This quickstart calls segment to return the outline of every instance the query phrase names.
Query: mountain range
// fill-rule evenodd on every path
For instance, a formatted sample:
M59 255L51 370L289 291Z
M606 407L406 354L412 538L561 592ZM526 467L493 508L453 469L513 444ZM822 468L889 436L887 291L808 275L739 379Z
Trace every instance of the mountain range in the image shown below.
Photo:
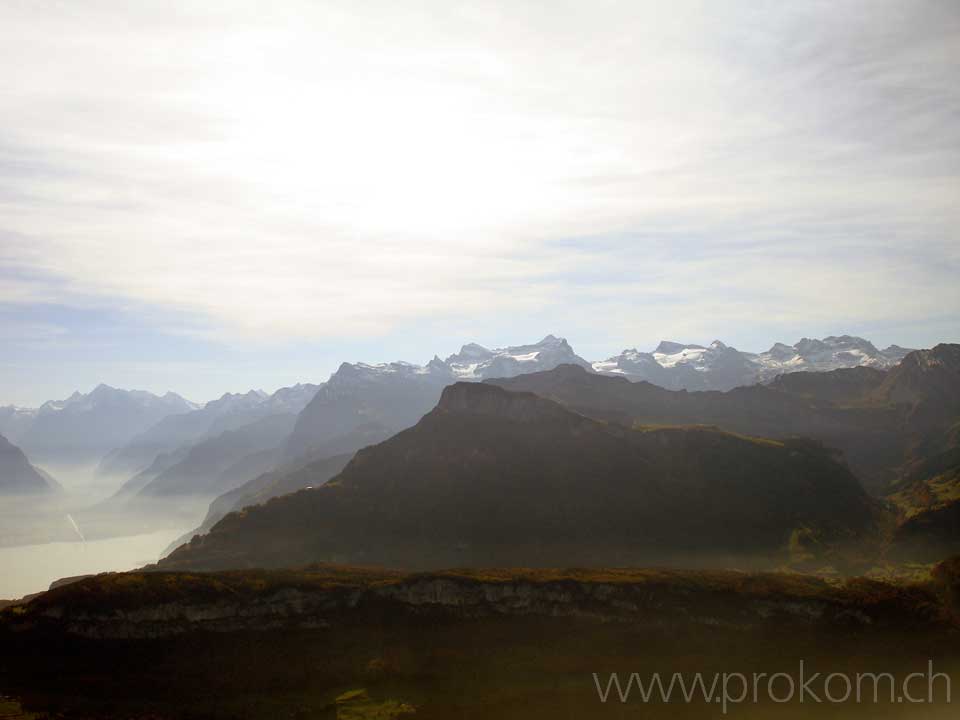
M381 440L414 424L435 406L444 387L459 380L477 381L497 377L513 377L569 364L592 371L591 364L576 354L566 340L549 334L538 343L500 348L491 350L474 343L465 345L456 353L442 361L438 356L424 366L401 362L377 364L344 363L316 393L300 415L285 445L282 460L271 474L273 478L288 477L288 484L267 483L269 487L295 488L298 478L307 477L301 484L320 484L318 480L301 473L290 479L291 469L302 467L310 459L319 460L342 453L352 452L376 440ZM229 500L220 499L212 504L205 521L196 532L206 531L222 516L224 508L256 498L264 500L263 493L249 495L241 492L239 501L231 492ZM152 479L169 466L168 462L146 473ZM128 485L140 489L145 478L141 476ZM247 478L238 473L233 476L237 486Z
M672 393L645 383L609 384L613 380L589 375L573 367L562 367L552 372L494 381L512 390L534 391L591 417L630 424L697 422L715 423L726 429L772 437L810 436L838 449L868 490L887 501L897 517L888 553L891 559L934 561L960 551L960 344L941 344L931 349L911 352L895 367L885 371L867 367L847 368L821 373L795 373L778 376L770 385L739 388L727 393Z
M168 416L124 446L108 454L97 468L101 474L120 474L128 467L127 479L111 497L77 513L78 518L94 535L109 536L112 528L128 532L134 517L138 531L195 523L198 504L202 507L215 497L274 469L283 459L283 448L296 422L299 413L316 391L317 385L297 384L269 395L258 391L227 395L189 412Z
M306 412L295 427L282 453L287 461L309 452L311 446L350 431L353 427L375 422L395 431L413 424L436 403L443 387L458 380L482 380L548 370L560 364L574 364L596 372L650 382L669 389L723 389L769 381L779 373L801 370L819 371L858 366L885 368L896 364L908 351L895 345L881 351L864 339L847 336L801 341L792 346L777 344L765 353L744 353L717 341L708 347L664 341L651 353L627 350L608 360L590 363L577 355L566 340L549 335L536 343L490 350L472 342L444 360L436 357L424 366L401 362L377 364L345 363L322 385L301 384L281 389L271 395L255 390L237 394L229 393L200 407L171 392L161 397L144 391L120 390L102 384L86 395L78 392L63 401L51 401L35 409L0 407L0 431L38 461L57 463L98 460L100 474L132 476L148 467L159 456L271 415Z
M408 363L356 364L343 363L304 411L284 453L289 460L308 451L312 444L325 441L343 429L373 420L396 430L411 426L438 401L442 388L454 381L515 377L554 368L562 364L575 365L600 374L624 377L632 381L646 381L668 389L719 390L771 381L779 372L824 371L845 367L889 368L910 351L894 345L880 352L869 341L848 336L830 337L820 340L804 339L792 346L778 344L763 354L743 353L718 341L707 347L663 341L652 354L628 350L606 361L591 363L578 356L566 340L549 334L538 343L490 350L476 344L468 344L444 360L437 357L423 366Z
M442 566L696 564L861 569L885 562L933 562L960 550L960 345L944 344L922 351L876 350L870 343L848 336L796 343L752 356L716 342L707 348L662 342L654 352L593 364L581 358L564 339L548 336L539 343L491 350L473 344L424 365L345 363L325 383L226 395L199 408L171 393L163 397L104 386L33 411L6 410L2 421L53 457L60 427L67 435L66 449L91 453L95 425L114 410L112 429L126 417L125 443L103 456L101 471L128 472L130 478L110 502L77 515L97 538L108 534L112 515L136 514L126 525L149 530L147 518L174 506L178 524L209 502L204 521L161 564L161 568L197 570L344 562L428 569ZM0 482L41 492L56 486L20 449L5 440L0 445ZM691 390L695 377L732 388ZM660 384L641 379L642 372L659 373ZM79 443L81 424L89 423L86 446ZM45 428L51 433L46 446L36 438Z
M915 466L951 448L948 437L954 424L960 419L960 404L957 400L960 372L956 345L941 344L930 350L911 352L898 366L886 371L863 366L816 373L802 372L780 375L770 384L739 387L727 392L673 392L648 383L590 374L575 366L562 366L553 371L508 379L491 380L510 390L533 392L557 401L573 410L598 419L629 424L665 424L710 423L731 431L773 438L801 435L812 437L840 450L866 487L877 495L887 493Z
M633 381L646 381L668 389L705 390L728 390L736 387L768 382L779 374L803 371L821 372L852 367L890 368L900 362L911 350L894 345L880 351L870 342L861 338L844 335L827 337L821 340L805 338L791 346L779 342L763 353L742 352L717 340L708 346L684 344L668 341L661 342L653 352L641 352L635 349L624 350L620 355L592 364L592 368L598 373L623 376Z
M299 384L282 388L270 395L258 390L251 390L246 393L229 393L190 411L169 415L131 438L128 442L111 450L100 462L98 472L103 475L130 475L144 470L162 454L167 454L274 415L297 415L315 395L319 386L311 384Z
M18 444L30 457L39 462L58 464L95 462L112 449L124 445L135 436L168 415L191 411L196 406L173 392L160 396L144 391L118 389L102 384L87 394L76 392L65 400L48 402L36 409L25 409L10 407L0 408L0 432Z
M747 386L720 404L769 395L752 387L764 382L774 387L780 370L827 371L838 367L855 366L859 377L878 377L907 350L894 346L880 352L868 341L847 336L801 341L792 346L778 344L765 353L744 353L716 341L708 347L663 341L651 354L628 350L607 361L591 363L577 355L566 340L549 334L538 343L492 349L471 343L444 359L436 357L424 366L401 362L377 364L343 363L325 384L297 384L269 395L258 390L226 395L199 407L170 392L162 398L145 392L117 390L106 386L31 410L0 408L0 429L11 428L29 451L45 462L101 454L99 473L128 478L112 502L179 496L209 499L249 484L288 489L297 485L258 480L263 474L280 479L311 463L355 451L414 425L438 403L444 388L456 382L531 377L564 365L578 369L582 375L644 385L643 379L664 388L697 389ZM882 427L869 438L838 411L814 411L788 392L774 395L783 406L778 423L734 422L726 410L717 416L723 427L758 435L813 434L834 445L838 434L856 472L873 492L882 491L894 478L888 456L899 456L901 439ZM692 394L675 420L686 423L709 422L718 410L705 407L701 392ZM208 529L233 502L220 502L210 509L201 530ZM248 495L262 502L265 493L259 490ZM317 483L301 473L302 484Z
M697 426L639 429L593 420L531 393L511 392L491 384L457 383L446 388L437 406L414 426L379 444L359 451L339 475L322 486L301 491L223 518L210 532L174 552L161 566L194 569L290 565L319 561L373 564L414 568L456 566L619 566L655 562L738 558L741 563L787 557L792 545L827 555L842 552L847 537L876 540L879 507L864 491L851 472L822 446L806 440L767 441Z
M20 448L14 445L0 434L0 495L23 495L42 494L60 490L60 486L50 475L32 465Z
M375 364L345 363L322 385L301 384L279 390L271 395L252 390L244 394L227 394L193 411L169 415L107 454L100 463L100 474L135 476L129 485L138 491L177 464L187 460L184 454L191 445L214 442L223 432L239 430L271 416L292 415L296 418L288 437L283 437L278 461L291 462L311 455L316 449L335 444L355 450L362 446L349 442L349 435L377 425L379 434L391 434L413 424L436 404L444 387L460 378L509 377L520 373L548 369L562 363L590 364L575 354L566 341L549 335L537 344L490 350L475 344L464 345L460 352L440 361L438 357L423 366L402 362ZM221 457L222 463L241 460L235 453ZM179 475L188 476L194 471L180 468ZM266 450L262 441L254 441L259 450ZM210 488L197 488L201 495Z
M591 364L577 356L565 339L548 335L538 343L489 350L477 344L468 344L445 360L436 357L424 366L401 362L377 364L343 363L303 411L287 444L285 458L292 460L309 453L316 446L361 426L374 422L394 433L414 424L436 404L444 387L458 380L481 380L492 377L512 377L524 373L550 369L566 362L588 368Z
M223 518L211 531L169 557L170 567L217 568L282 563L272 546L298 561L374 562L405 566L560 562L610 563L643 561L643 549L655 548L660 557L701 557L711 548L727 557L784 553L850 563L860 554L942 558L948 549L960 549L956 520L960 503L960 345L942 345L911 353L893 370L860 367L779 376L773 383L719 392L670 391L651 384L595 374L579 365L561 365L551 370L446 387L437 406L414 427L361 452L331 481L328 468L305 466L284 489L311 488ZM790 467L772 448L806 467L794 481ZM231 503L234 511L266 499L249 495ZM775 518L786 535L763 529L766 518ZM870 499L858 478L877 495L888 495L882 502ZM498 538L518 553L509 560ZM630 528L623 512L642 528ZM603 517L603 528L590 524Z

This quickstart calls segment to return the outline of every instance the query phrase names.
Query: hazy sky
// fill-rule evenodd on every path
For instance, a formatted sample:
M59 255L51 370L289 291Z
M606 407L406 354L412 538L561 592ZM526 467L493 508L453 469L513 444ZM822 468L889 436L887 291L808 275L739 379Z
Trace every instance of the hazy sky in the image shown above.
M939 2L473 2L52 2L0 0L0 403L34 404L103 382L208 399L225 391L323 380L343 360L426 360L471 340L498 346L564 334L582 356L601 359L629 346L649 350L661 338L765 349L774 342L849 332L886 344L926 346L960 336L960 2Z

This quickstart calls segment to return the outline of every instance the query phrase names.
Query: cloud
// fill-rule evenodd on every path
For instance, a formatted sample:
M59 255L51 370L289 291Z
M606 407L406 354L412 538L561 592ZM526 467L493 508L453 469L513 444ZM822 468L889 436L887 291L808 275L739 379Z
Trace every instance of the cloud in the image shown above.
M0 64L17 68L0 79L0 261L19 277L0 281L0 302L121 303L197 318L196 328L215 337L277 341L386 335L412 323L498 318L506 324L552 312L589 332L626 340L665 332L718 333L748 322L801 328L841 322L878 326L937 318L958 309L960 92L953 76L960 56L960 16L954 3L807 3L801 6L697 3L493 3L480 6L329 3L238 4L93 2L80 7L15 4L0 9Z

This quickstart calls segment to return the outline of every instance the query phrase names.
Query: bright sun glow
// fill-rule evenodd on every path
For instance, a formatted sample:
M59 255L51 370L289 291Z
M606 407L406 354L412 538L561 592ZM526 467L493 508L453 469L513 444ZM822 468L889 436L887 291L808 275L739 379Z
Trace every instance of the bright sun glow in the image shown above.
M949 53L949 37L886 41L894 18L809 8L763 14L691 3L664 13L660 2L606 8L453 8L441 2L415 11L383 3L370 13L334 3L293 3L269 12L260 4L240 4L227 17L213 5L197 4L172 17L145 9L51 13L37 36L29 7L5 8L0 62L19 69L0 78L0 104L12 162L0 165L3 212L1 259L16 271L0 277L0 301L20 303L66 294L91 303L136 305L197 320L195 331L219 339L320 341L385 334L428 319L456 326L505 314L624 337L658 337L669 328L709 339L728 324L735 331L749 323L747 288L778 322L806 328L836 314L824 286L859 287L844 303L849 316L902 326L919 314L932 317L959 300L949 269L958 260L950 229L959 223L954 184L937 169L953 157L942 147L955 132L940 104L918 99L911 113L877 115L887 96L905 84L948 99L957 89L935 60ZM780 41L816 26L826 45L859 48L876 62L868 66ZM925 294L892 291L922 277ZM895 248L920 247L906 267Z

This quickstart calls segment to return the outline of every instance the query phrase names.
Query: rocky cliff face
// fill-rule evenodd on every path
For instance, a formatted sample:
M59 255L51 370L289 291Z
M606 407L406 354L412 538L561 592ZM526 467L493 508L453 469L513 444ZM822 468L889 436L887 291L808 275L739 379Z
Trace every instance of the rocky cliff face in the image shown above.
M278 578L262 571L198 576L163 573L112 574L90 578L45 594L16 615L8 615L5 624L15 631L54 626L67 633L95 639L154 639L199 630L221 632L291 628L308 629L342 626L376 616L426 616L468 618L499 616L565 617L656 626L692 624L747 629L764 625L799 626L953 627L949 610L933 585L897 586L857 579L837 588L818 578L769 574L652 570L562 571L524 571L502 570L404 575L366 571L362 577L347 578L321 570Z

